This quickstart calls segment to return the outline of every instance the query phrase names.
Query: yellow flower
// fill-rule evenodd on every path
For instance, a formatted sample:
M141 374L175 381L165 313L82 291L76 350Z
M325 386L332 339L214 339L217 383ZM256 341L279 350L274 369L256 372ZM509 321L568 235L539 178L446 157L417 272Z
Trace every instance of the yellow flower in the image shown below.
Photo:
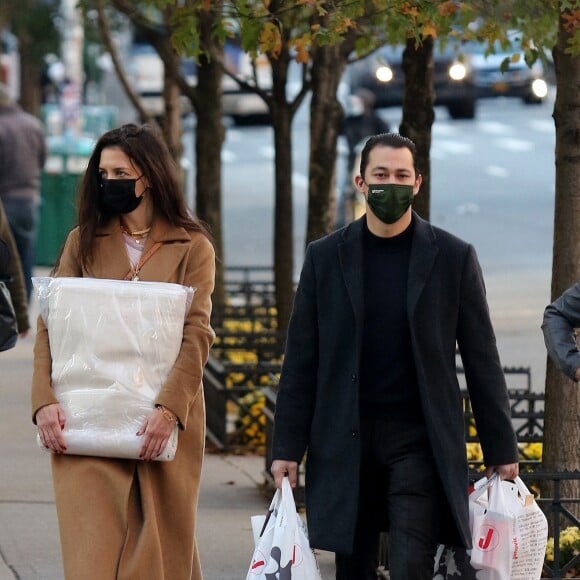
M483 455L481 447L479 443L466 443L467 457L468 461L483 461Z
M542 460L543 445L540 441L535 443L525 443L519 444L519 447L525 457L531 460Z
M576 526L570 526L561 531L559 539L560 557L559 564L562 566L571 560L576 555L580 553L580 528ZM548 538L546 549L546 562L554 562L554 538Z

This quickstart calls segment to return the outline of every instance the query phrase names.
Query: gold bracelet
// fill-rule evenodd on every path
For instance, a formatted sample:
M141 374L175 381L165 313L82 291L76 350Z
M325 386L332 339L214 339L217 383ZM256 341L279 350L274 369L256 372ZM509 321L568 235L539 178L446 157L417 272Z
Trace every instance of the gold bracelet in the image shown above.
M169 422L178 424L178 419L176 415L171 411L162 405L158 405L157 404L156 409L160 411L164 418L166 418Z

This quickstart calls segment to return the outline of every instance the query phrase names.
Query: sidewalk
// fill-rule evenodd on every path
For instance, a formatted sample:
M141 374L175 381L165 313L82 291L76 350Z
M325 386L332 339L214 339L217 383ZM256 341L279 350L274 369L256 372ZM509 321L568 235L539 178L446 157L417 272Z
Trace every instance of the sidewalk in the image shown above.
M35 440L36 431L30 420L29 393L32 371L33 336L21 340L13 350L0 353L0 474L0 580L59 580L63 578L57 523L48 455L37 448ZM263 470L265 466L263 457L206 454L201 485L197 536L205 580L244 580L253 551L250 516L266 511L270 500L262 495L259 486L264 480ZM325 580L334 578L333 553L322 552L318 555L322 575Z

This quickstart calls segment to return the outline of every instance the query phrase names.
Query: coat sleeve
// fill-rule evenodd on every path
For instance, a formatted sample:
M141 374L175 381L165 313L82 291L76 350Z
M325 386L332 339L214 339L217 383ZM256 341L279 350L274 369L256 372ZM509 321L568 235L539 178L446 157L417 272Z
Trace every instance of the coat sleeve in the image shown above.
M517 440L512 424L507 388L497 349L495 336L491 322L485 292L483 277L474 248L470 245L463 265L461 281L460 308L458 321L457 340L465 371L466 381L486 466L495 466L518 462Z
M31 396L32 410L32 417L34 424L37 411L44 406L58 402L53 389L51 380L52 362L47 328L41 316L37 320L37 331L34 348L34 361ZM61 277L82 277L82 270L78 260L78 229L74 229L68 236L54 274Z
M176 361L155 403L168 407L176 414L182 427L186 428L190 406L201 393L203 372L215 335L210 323L212 305L211 300L215 277L215 253L209 240L203 234L194 234L191 251L189 253L182 284L196 288L190 309L185 322L182 345Z
M547 350L550 357L558 368L564 372L570 379L576 380L575 373L580 366L580 353L577 346L574 328L580 328L580 284L577 283L568 289L556 300L545 308L542 329Z
M277 397L274 424L274 430L272 458L300 462L308 445L310 428L314 411L318 365L318 337L316 287L315 273L311 244L306 251L305 259L296 294L288 330L284 359Z

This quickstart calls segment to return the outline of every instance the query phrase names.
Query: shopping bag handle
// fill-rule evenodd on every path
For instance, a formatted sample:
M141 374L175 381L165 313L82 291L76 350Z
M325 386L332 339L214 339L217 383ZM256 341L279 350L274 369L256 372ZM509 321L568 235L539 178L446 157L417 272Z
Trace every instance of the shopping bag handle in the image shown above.
M480 498L496 483L499 477L498 473L494 472L489 478L485 477L485 476L476 482L474 491L470 495L471 501L479 503Z
M278 509L280 505L282 497L281 489L277 488L272 500L265 518L264 523L260 531L259 536L261 539L266 529L267 525L270 520L272 516Z

